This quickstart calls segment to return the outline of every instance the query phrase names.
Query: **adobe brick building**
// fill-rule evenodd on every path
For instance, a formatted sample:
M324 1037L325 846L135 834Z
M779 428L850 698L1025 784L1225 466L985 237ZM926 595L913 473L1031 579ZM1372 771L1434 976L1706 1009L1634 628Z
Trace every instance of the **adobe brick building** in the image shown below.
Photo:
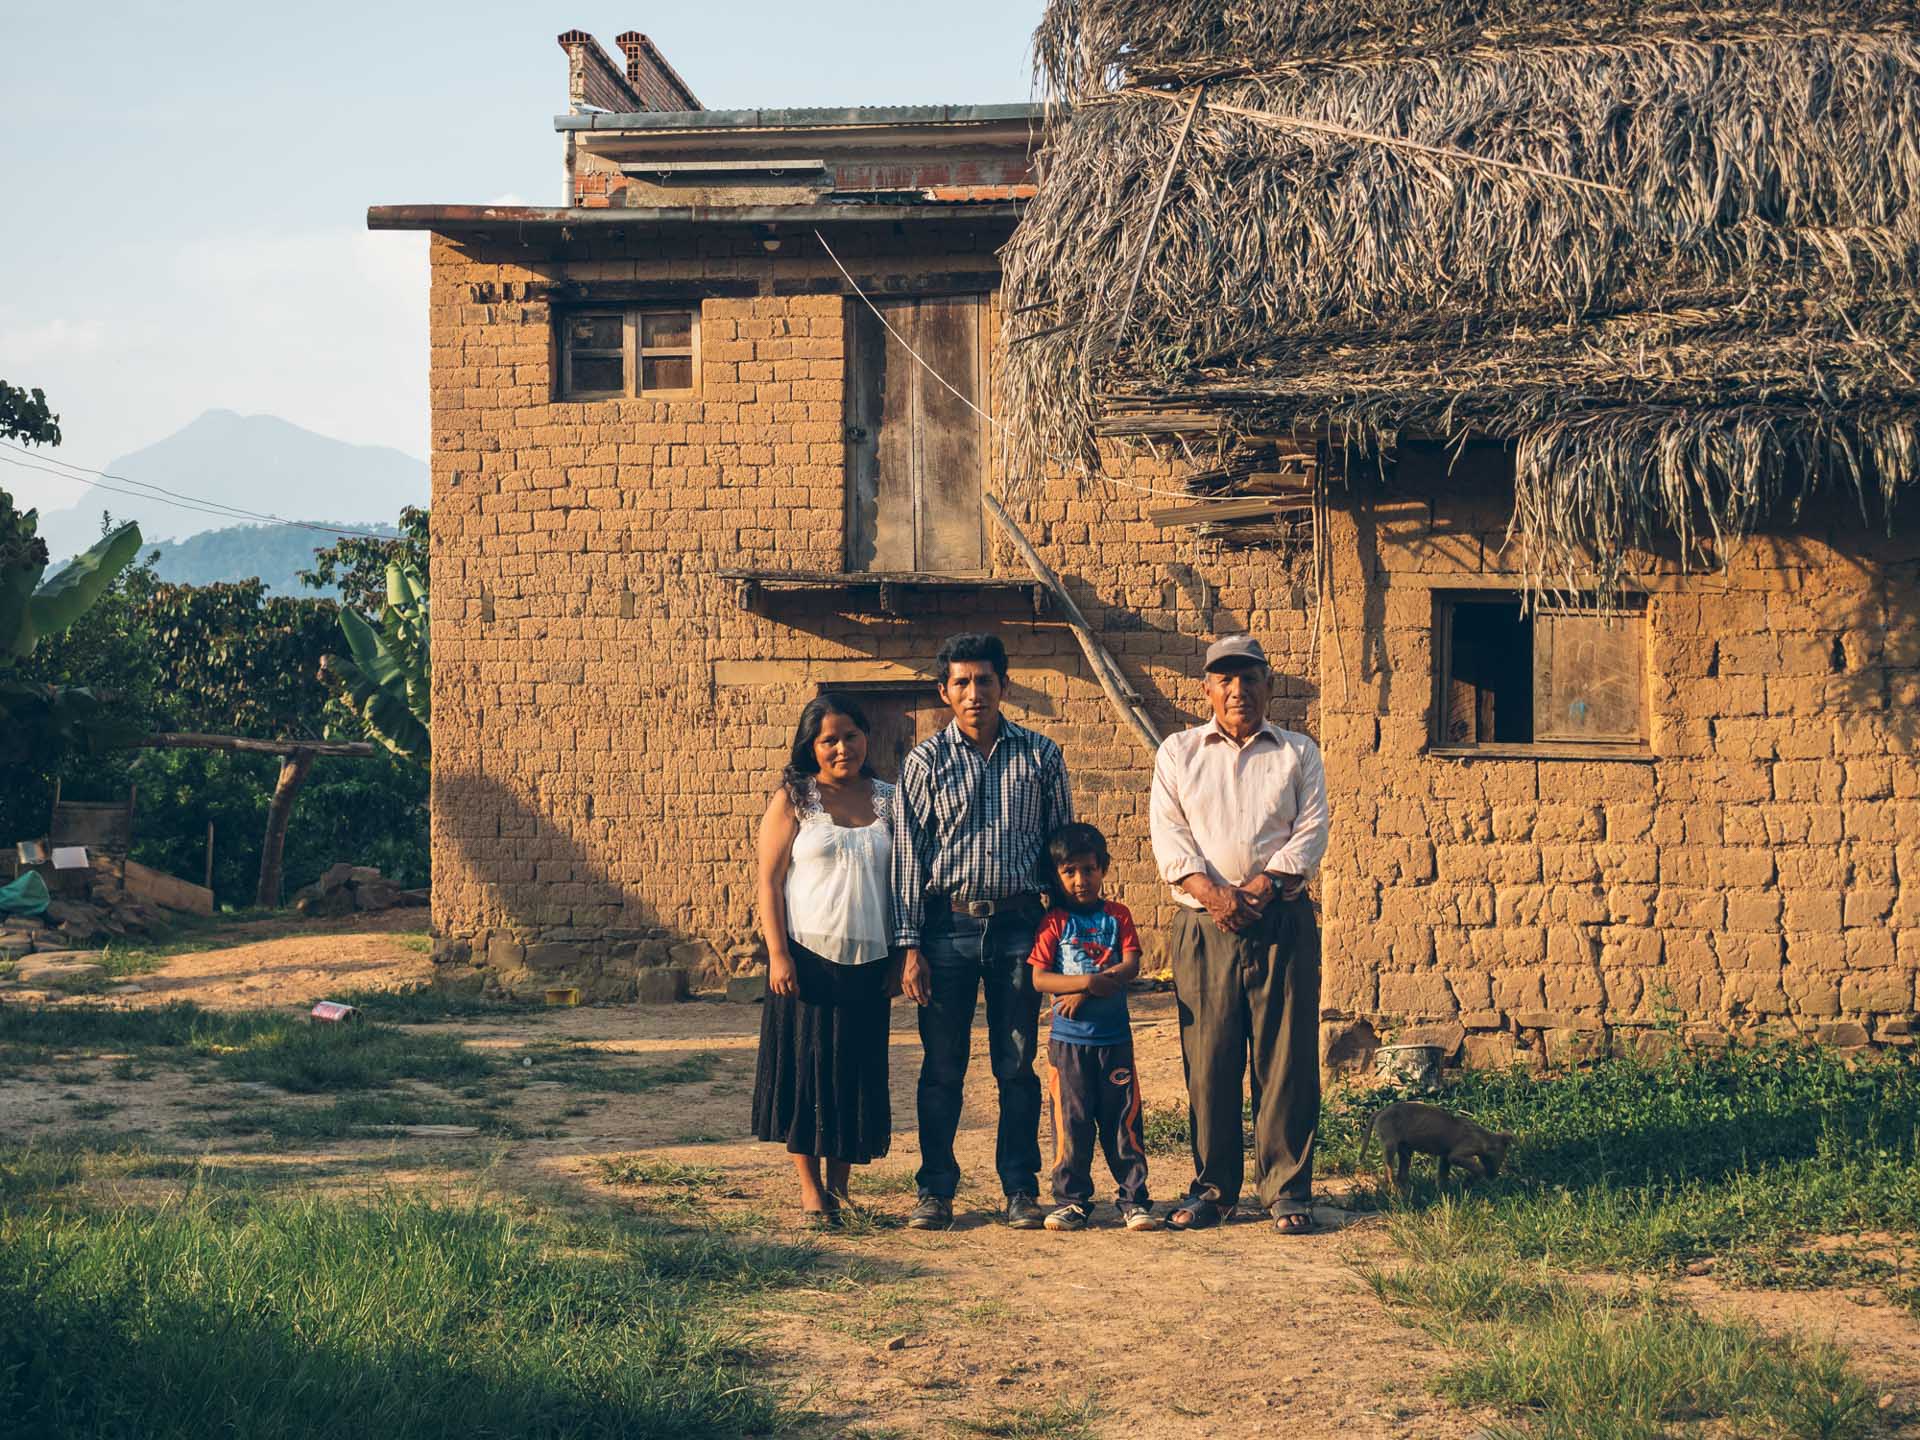
M1003 354L998 258L1029 195L1040 114L1026 106L707 112L641 35L621 36L625 66L569 31L564 206L375 206L370 226L432 233L433 892L441 960L478 965L508 990L564 982L617 998L665 963L715 978L754 966L753 833L804 701L824 686L858 692L873 714L882 771L940 722L928 659L947 632L995 630L1013 656L1012 714L1062 743L1080 811L1114 840L1116 887L1153 947L1170 913L1146 844L1148 753L1107 702L1060 613L980 501L996 494L1065 585L1164 733L1204 717L1198 657L1217 633L1260 635L1282 674L1275 718L1321 739L1336 812L1321 888L1327 943L1323 1025L1331 1064L1362 1064L1382 1038L1430 1038L1472 1062L1589 1053L1671 1018L1713 1035L1773 1023L1842 1043L1907 1043L1920 964L1920 773L1913 765L1920 551L1823 522L1745 549L1706 577L1651 560L1643 601L1616 615L1523 613L1499 547L1511 506L1510 460L1492 450L1454 468L1411 446L1383 487L1336 488L1311 524L1290 485L1336 463L1322 445L1272 451L1273 500L1208 504L1205 435L1142 447L1114 420L1098 472L1012 473L991 406Z

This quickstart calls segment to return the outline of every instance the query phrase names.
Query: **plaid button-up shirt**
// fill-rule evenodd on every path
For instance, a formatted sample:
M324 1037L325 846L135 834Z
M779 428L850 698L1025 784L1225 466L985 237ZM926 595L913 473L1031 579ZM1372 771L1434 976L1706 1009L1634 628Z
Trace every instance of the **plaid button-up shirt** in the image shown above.
M1049 738L1003 718L992 752L983 756L953 723L913 748L901 766L894 809L892 874L895 945L905 948L919 945L927 896L938 896L957 904L1005 899L1043 889L1043 859L1047 840L1073 817L1067 770L1058 746Z

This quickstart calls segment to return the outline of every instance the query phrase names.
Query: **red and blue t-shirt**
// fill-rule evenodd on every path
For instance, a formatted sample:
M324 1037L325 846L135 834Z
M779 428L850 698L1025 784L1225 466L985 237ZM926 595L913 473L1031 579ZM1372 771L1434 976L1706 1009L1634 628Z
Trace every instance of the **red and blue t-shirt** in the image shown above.
M1057 907L1048 911L1039 925L1028 962L1035 968L1067 975L1086 975L1121 964L1126 954L1139 954L1142 948L1129 909L1115 902L1103 901L1088 907ZM1051 1039L1082 1045L1122 1044L1130 1039L1130 1020L1126 995L1123 991L1106 997L1086 996L1071 1018L1055 1012L1050 1031Z

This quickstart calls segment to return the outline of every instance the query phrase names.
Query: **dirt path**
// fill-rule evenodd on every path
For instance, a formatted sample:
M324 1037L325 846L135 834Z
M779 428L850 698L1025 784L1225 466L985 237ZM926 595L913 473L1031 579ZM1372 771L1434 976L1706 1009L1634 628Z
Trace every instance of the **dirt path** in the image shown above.
M964 1173L957 1228L941 1235L896 1228L913 1200L913 1091L920 1053L910 1011L897 1006L892 1034L893 1152L855 1179L855 1190L882 1214L880 1229L820 1242L845 1259L855 1278L765 1320L762 1345L772 1367L836 1422L914 1434L937 1422L1093 1401L1096 1434L1200 1437L1283 1424L1296 1437L1466 1436L1485 1423L1423 1393L1421 1371L1441 1362L1437 1348L1387 1315L1353 1271L1353 1260L1385 1248L1367 1228L1287 1240L1251 1217L1206 1234L1130 1234L1103 1204L1094 1229L1079 1235L1008 1232L996 1219L1000 1195L992 1169L994 1108L982 1029L976 1031L968 1099L956 1148ZM599 1179L598 1159L628 1153L719 1169L719 1215L768 1214L779 1229L794 1228L796 1197L782 1152L746 1136L758 1009L704 1002L676 1007L585 1011L536 1023L546 1039L561 1033L663 1060L704 1052L722 1057L711 1084L677 1088L668 1107L651 1096L619 1097L566 1137L514 1146L499 1172L535 1189L554 1184L645 1206L647 1191L616 1191ZM1138 1060L1148 1100L1170 1100L1182 1092L1171 997L1151 996L1136 1004ZM1172 1199L1189 1179L1184 1158L1160 1157L1150 1177L1158 1197Z
M1004 1420L1091 1402L1090 1432L1099 1436L1197 1437L1279 1430L1295 1437L1469 1437L1494 1418L1450 1408L1426 1390L1446 1355L1421 1333L1398 1324L1367 1290L1354 1265L1389 1253L1385 1237L1368 1224L1285 1240L1256 1218L1197 1235L1124 1233L1105 1204L1084 1235L1007 1232L993 1216L1001 1201L991 1168L994 1112L983 1030L978 1030L957 1151L965 1174L955 1231L934 1236L898 1228L913 1199L913 1092L920 1056L911 1007L896 1005L891 1038L895 1141L888 1157L856 1175L855 1192L878 1216L875 1224L818 1239L831 1258L818 1284L756 1317L758 1354L835 1435L948 1434L947 1422ZM725 1228L777 1238L801 1235L786 1157L746 1132L760 1010L708 999L676 1006L539 1011L451 1026L469 1045L532 1061L514 1094L511 1117L526 1138L352 1140L280 1155L207 1141L248 1164L310 1166L350 1183L435 1183L483 1174L485 1183L562 1203L684 1214L691 1207ZM303 924L296 934L274 921L240 945L170 959L129 1003L190 999L212 1006L302 1005L331 990L416 983L431 972L415 914ZM1709 1310L1733 1309L1770 1326L1830 1336L1856 1350L1864 1374L1898 1392L1902 1410L1920 1401L1920 1330L1888 1306L1864 1307L1843 1292L1728 1294L1696 1281L1683 1288ZM115 1121L162 1134L220 1099L163 1071L142 1087L102 1072L87 1089L8 1106L0 1130L55 1124L82 1094L125 1107ZM661 1063L710 1056L708 1079L635 1094L585 1092L539 1076L540 1057L566 1041ZM1149 995L1135 1003L1138 1065L1149 1104L1177 1101L1183 1090L1171 996ZM625 1155L713 1171L695 1191L609 1184L599 1162ZM1188 1177L1184 1155L1153 1157L1152 1190L1163 1201L1180 1193Z
M141 991L126 998L139 1005L189 1000L212 1008L245 1008L304 1004L331 991L359 988L398 988L429 980L432 970L422 909L400 909L376 914L317 920L270 919L236 927L222 939L242 941L215 949L169 957L159 970L135 977Z

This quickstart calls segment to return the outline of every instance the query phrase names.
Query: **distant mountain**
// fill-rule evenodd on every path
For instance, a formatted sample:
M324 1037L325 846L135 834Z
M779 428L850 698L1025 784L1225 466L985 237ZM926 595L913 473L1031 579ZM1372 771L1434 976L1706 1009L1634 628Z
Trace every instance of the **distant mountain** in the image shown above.
M258 577L272 593L293 597L338 598L337 587L309 588L300 583L298 572L312 568L314 551L334 543L336 536L297 526L241 526L199 533L185 539L148 545L141 554L156 553L155 573L163 580L199 585ZM353 527L397 536L397 528L384 523L354 522Z
M146 541L177 540L244 520L171 503L177 495L294 520L312 520L321 515L392 523L404 505L426 505L429 491L429 470L423 461L392 448L349 444L313 432L273 416L243 416L228 410L211 410L164 440L111 462L107 472L176 493L172 496L130 495L95 488L73 507L41 513L39 529L56 563L91 544L99 535L103 509L117 520L138 520ZM107 482L121 491L140 489L115 479ZM212 578L245 578L230 574Z

